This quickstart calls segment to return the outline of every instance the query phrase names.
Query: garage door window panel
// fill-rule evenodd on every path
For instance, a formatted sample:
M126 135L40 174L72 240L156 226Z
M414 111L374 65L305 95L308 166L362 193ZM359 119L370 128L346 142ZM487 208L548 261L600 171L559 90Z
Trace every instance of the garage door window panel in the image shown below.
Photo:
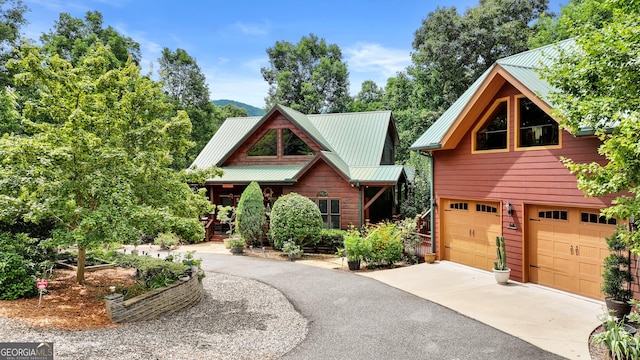
M613 218L608 219L604 216L603 216L598 213L582 212L581 215L581 221L584 223L600 224L613 225L617 225L617 219Z

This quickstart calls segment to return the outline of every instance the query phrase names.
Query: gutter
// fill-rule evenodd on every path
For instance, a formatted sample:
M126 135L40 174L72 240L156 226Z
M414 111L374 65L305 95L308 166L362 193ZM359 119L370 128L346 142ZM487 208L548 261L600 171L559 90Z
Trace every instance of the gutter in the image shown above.
M427 145L424 146L414 147L413 146L408 148L408 150L413 151L421 151L435 149L440 149L443 147L442 146L439 142L437 143L431 143ZM431 155L426 155L429 156Z

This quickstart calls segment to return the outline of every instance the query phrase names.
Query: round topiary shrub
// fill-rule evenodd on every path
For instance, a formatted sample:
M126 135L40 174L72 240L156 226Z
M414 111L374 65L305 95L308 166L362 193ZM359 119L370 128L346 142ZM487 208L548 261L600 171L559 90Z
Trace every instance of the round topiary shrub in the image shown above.
M293 241L301 247L310 245L314 245L320 240L321 232L323 227L322 216L316 204L309 199L296 193L291 193L278 198L275 202L271 211L269 235L275 249L281 250L284 242L289 240Z
M245 241L247 245L251 245L258 246L262 244L262 239L264 228L266 224L266 218L262 192L257 182L251 182L243 192L239 201L236 213L236 230Z

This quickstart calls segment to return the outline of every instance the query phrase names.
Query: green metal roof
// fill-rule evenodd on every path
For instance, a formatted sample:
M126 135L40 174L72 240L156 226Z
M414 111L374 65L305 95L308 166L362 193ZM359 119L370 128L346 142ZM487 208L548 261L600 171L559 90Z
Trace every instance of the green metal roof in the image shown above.
M312 123L324 136L332 146L336 154L342 158L349 166L375 166L380 164L386 136L391 122L391 111L377 111L370 112L329 114L311 115L307 116Z
M362 183L396 183L404 171L404 167L401 165L378 165L380 166L368 167L351 167L350 170L352 178L352 182L356 181Z
M349 165L345 163L343 159L341 158L336 154L331 152L324 151L320 153L322 154L322 156L330 163L334 165L339 171L343 173L347 178L351 178L351 173L349 167Z
M222 176L206 180L210 183L248 183L252 181L279 183L288 182L295 182L294 178L304 166L235 166L225 167L221 170L225 171Z
M224 121L222 125L195 159L191 166L204 169L214 165L218 165L228 153L232 151L248 133L261 119L261 117L240 117L236 118L230 118Z
M352 113L306 115L284 106L277 105L262 117L228 118L193 162L192 167L205 168L215 165L219 166L265 121L276 111L279 111L326 150L321 152L322 157L340 171L352 182L396 182L402 172L402 166L380 165L387 132L393 129L394 143L399 142L390 111L383 111ZM208 180L213 183L262 181L260 182L292 182L306 166L230 166L222 168L224 176Z
M321 132L317 129L306 115L290 108L276 104L276 108L280 109L283 114L287 115L289 119L295 123L313 139L327 150L333 151L333 150L329 142L325 138Z
M547 97L553 89L546 81L542 80L536 71L542 67L551 64L559 55L560 51L570 50L575 44L575 39L569 39L560 42L510 56L499 60L483 73L440 117L437 121L410 146L409 150L428 150L442 148L442 140L463 110L464 110L487 77L496 66L500 66L549 105L553 106Z

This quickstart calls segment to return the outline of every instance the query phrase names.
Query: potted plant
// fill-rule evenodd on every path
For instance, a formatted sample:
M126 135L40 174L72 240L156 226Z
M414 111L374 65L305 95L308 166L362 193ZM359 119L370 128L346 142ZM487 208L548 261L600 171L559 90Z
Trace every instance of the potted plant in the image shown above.
M434 253L429 252L425 254L424 257L425 262L429 264L433 264L435 262L436 258L436 254Z
M352 234L344 235L344 249L346 254L349 270L354 271L359 269L360 267L363 254L363 240L361 236Z
M289 240L283 243L283 252L287 253L290 260L291 261L296 261L294 260L299 259L302 257L303 251L300 246L293 241Z
M610 253L604 260L602 276L603 278L602 291L605 296L605 302L607 307L612 315L620 319L629 314L631 310L631 305L629 301L633 298L633 293L631 286L633 280L633 276L631 272L631 266L630 253L623 240L623 228L617 227L611 236L606 239L608 248Z
M505 244L503 236L496 236L496 252L497 258L494 262L494 266L493 270L494 276L498 284L506 285L508 281L510 274L511 269L507 268L507 261Z
M244 250L245 243L243 239L232 239L230 242L230 252L235 255L241 254L245 251Z

